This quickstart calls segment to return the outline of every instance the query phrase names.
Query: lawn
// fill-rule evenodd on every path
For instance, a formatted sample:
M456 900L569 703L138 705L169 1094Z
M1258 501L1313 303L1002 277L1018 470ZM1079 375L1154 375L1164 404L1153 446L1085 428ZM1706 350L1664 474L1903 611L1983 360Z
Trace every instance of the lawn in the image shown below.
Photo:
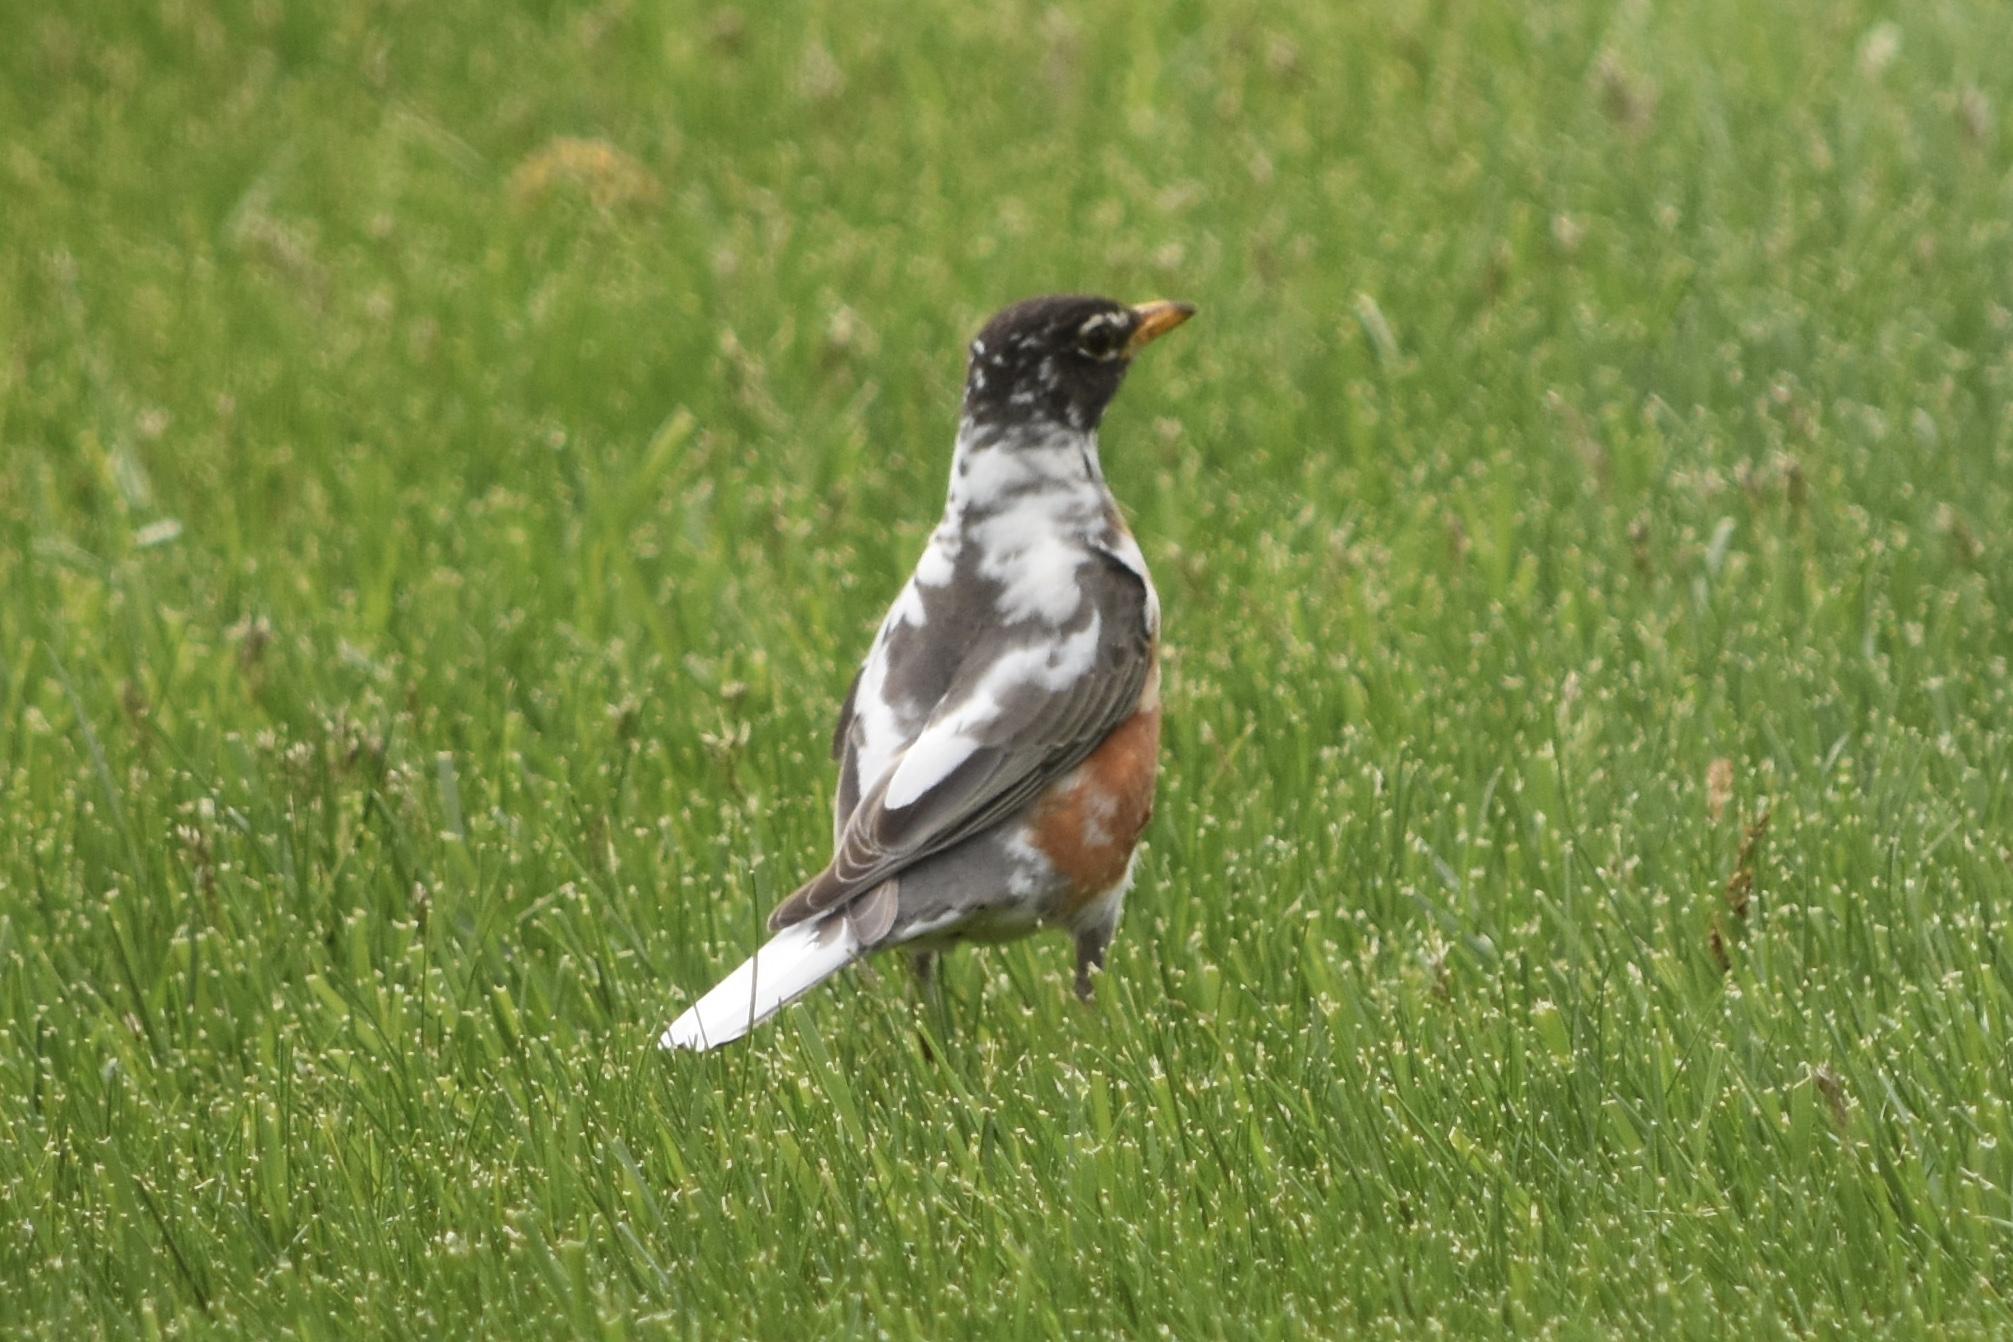
M0 1332L39 1337L1767 1337L2013 1335L2013 47L2013 5L1809 0L1757 3L927 5L9 0L0 38ZM1143 358L1105 425L1104 460L1158 578L1168 625L1166 770L1138 886L1095 1007L1077 1005L1061 938L954 956L934 1006L890 962L853 973L722 1055L661 1057L656 1031L757 941L765 912L828 854L831 724L852 668L940 509L965 340L1008 299L1060 288L1195 301L1202 315Z

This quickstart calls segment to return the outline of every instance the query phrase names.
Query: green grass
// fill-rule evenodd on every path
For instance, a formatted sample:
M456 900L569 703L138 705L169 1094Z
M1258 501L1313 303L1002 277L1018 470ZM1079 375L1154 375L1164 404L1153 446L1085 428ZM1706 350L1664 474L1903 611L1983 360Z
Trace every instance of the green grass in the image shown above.
M490 4L10 0L0 38L0 1329L29 1336L1224 1337L2008 1335L2013 1318L2013 8L1965 3L1208 5L1085 8ZM938 510L966 338L994 306L1059 287L1195 300L1204 315L1144 359L1106 425L1105 460L1157 573L1169 620L1168 758L1149 854L1096 1009L1077 1009L1060 940L954 957L935 1013L890 965L853 975L723 1057L657 1057L654 1032L756 941L761 916L826 854L829 725L848 674Z

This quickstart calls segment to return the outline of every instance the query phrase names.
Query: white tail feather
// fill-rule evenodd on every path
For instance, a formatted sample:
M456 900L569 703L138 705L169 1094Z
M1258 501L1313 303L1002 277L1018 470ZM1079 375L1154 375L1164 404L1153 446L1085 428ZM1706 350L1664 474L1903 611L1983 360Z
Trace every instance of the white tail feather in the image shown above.
M842 915L786 927L676 1019L659 1039L660 1048L704 1051L740 1039L783 1008L857 959L864 951Z

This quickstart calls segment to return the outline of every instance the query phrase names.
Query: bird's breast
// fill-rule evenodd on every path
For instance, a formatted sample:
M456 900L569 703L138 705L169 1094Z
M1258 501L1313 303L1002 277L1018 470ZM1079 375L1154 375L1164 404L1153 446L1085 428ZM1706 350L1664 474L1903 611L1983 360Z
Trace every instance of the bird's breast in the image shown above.
M1028 817L1028 839L1066 883L1057 917L1065 919L1121 882L1152 813L1156 791L1161 721L1157 664L1151 671L1135 713L1113 730L1077 768L1048 788L1037 801Z

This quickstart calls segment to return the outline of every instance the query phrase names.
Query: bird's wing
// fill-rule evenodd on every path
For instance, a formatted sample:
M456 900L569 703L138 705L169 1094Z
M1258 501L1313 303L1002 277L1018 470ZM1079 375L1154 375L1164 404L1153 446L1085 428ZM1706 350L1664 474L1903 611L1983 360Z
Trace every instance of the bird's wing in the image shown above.
M854 675L840 710L832 742L832 757L839 765L838 789L834 799L835 815L835 836L842 836L847 822L859 799L857 750L851 736L859 687L865 671L864 665Z
M856 671L840 709L834 732L831 750L834 761L843 761L848 743L848 738L855 708L855 702L864 667Z
M1003 628L975 642L923 728L882 780L851 812L831 864L776 910L770 924L779 928L845 905L911 865L1009 816L1074 767L1136 711L1153 656L1145 583L1124 564L1102 553L1077 574L1084 598L1072 619L1059 629L1027 622Z

